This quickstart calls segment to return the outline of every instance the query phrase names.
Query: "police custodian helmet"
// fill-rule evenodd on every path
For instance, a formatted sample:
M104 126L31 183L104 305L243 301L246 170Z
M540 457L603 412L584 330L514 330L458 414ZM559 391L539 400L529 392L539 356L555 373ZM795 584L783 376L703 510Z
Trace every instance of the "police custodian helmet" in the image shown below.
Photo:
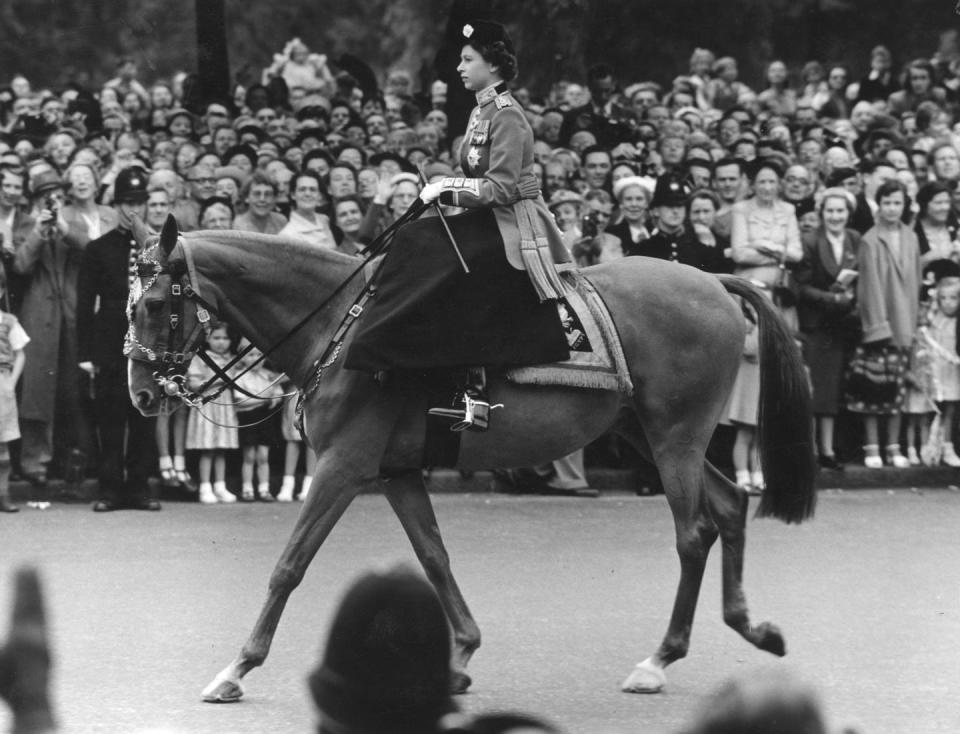
M144 203L148 198L146 174L136 167L129 167L120 171L117 175L114 186L114 202L119 203Z

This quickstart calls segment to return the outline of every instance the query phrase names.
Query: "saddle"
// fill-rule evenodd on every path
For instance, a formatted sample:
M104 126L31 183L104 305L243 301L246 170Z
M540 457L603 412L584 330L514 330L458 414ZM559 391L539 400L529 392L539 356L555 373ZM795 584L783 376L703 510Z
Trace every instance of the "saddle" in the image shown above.
M557 302L560 315L566 331L570 353L569 359L548 364L513 367L506 370L506 379L517 384L555 385L617 391L627 395L633 395L633 386L617 330L603 300L590 281L578 271L566 271L561 275L570 287L566 297Z

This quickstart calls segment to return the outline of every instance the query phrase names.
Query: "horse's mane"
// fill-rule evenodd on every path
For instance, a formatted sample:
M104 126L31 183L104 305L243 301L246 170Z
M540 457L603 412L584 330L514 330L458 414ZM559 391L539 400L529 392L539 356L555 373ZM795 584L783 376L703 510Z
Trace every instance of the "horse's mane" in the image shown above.
M185 239L239 247L248 246L269 247L289 255L303 256L320 263L327 263L331 265L342 265L357 264L356 258L331 248L319 247L295 237L272 235L236 230L197 230L182 234Z

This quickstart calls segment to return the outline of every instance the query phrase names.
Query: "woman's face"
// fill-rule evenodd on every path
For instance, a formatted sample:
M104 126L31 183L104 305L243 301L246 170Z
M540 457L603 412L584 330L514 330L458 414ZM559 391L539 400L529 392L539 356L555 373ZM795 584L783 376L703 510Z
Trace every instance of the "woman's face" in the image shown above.
M787 74L786 66L782 62L776 61L770 64L768 68L767 75L768 81L773 85L783 84L786 80Z
M946 224L952 205L951 196L949 192L942 192L937 194L931 199L926 208L926 218L935 224L942 225Z
M236 131L233 128L224 126L217 129L214 134L213 144L214 150L218 156L222 156L229 148L237 144L238 138Z
M350 109L346 106L339 105L332 108L330 115L330 125L333 130L342 130L350 120Z
M336 208L336 224L342 231L348 234L355 234L359 230L363 215L357 203L353 201L347 200L338 204Z
M579 207L573 203L564 203L555 207L555 218L559 228L562 232L566 232L575 228L579 223Z
M313 177L309 176L300 176L294 182L294 187L292 199L295 207L298 212L303 213L313 214L320 203L320 190L319 185Z
M763 168L758 173L754 180L753 185L754 194L758 200L764 203L771 203L777 199L779 193L780 179L774 171L768 168Z
M76 143L70 135L64 134L56 134L51 140L50 154L53 161L56 166L62 169L65 167L70 157L76 148Z
M714 226L716 219L716 209L712 200L708 198L695 198L690 202L689 217L692 224L701 224L709 228Z
M798 220L798 228L802 236L815 231L819 225L819 217L815 210L804 213Z
M620 207L626 220L631 223L641 224L646 214L648 205L646 193L639 185L630 185L621 192L620 203Z
M235 205L239 198L239 190L236 181L232 178L228 177L224 177L217 180L215 196L230 199Z
M415 183L408 181L401 181L394 189L391 199L390 206L393 213L398 216L408 209L419 195L419 190Z
M336 167L331 169L329 177L329 191L331 196L335 198L344 196L356 193L356 180L352 172L348 169L341 167Z
M888 225L894 225L899 223L903 213L905 205L904 194L899 191L895 191L881 198L879 202L879 217L881 221Z
M176 168L179 172L184 173L197 162L198 154L198 150L192 145L181 145L178 149L176 154L175 163Z
M830 196L823 201L822 212L823 223L827 231L834 234L840 233L845 229L849 219L849 210L846 202L843 198L836 196Z
M151 88L151 104L154 109L162 109L170 107L173 102L173 97L169 88L163 85L157 85Z
M364 169L359 172L358 177L358 192L360 196L366 199L374 197L376 193L378 180L378 175L376 171L372 169Z
M929 89L932 81L928 70L923 68L912 68L908 70L909 80L909 84L913 94L925 94Z
M468 44L462 48L460 62L456 68L466 89L473 91L480 91L500 80L499 76L491 65L486 61L478 51Z
M847 73L844 68L836 67L830 70L828 77L828 84L831 89L835 91L839 91L845 89L847 80Z
M97 192L95 176L89 168L82 165L71 167L69 179L70 192L76 202L85 202L93 199Z
M232 226L232 218L229 208L223 204L218 203L212 205L206 209L201 220L200 225L202 229L230 229Z

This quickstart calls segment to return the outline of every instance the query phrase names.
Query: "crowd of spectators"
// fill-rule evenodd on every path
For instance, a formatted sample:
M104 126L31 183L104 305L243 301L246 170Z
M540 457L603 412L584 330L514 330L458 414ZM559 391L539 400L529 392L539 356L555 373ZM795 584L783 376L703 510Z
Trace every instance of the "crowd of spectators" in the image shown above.
M811 61L794 70L778 59L768 64L764 89L753 89L738 78L737 60L697 48L683 73L666 82L598 63L584 79L559 79L541 95L517 82L512 90L535 132L536 175L570 249L582 267L633 255L657 257L749 278L774 298L808 356L817 418L820 463L831 470L860 457L871 467L939 462L960 466L949 437L960 390L954 333L959 268L960 158L960 59L918 59L897 66L886 47L876 46L862 69ZM454 174L462 133L448 124L446 84L438 80L418 91L408 70L392 68L378 91L295 39L265 69L260 83L236 87L231 99L206 99L199 114L184 107L190 74L141 82L135 60L126 58L100 89L36 89L20 74L0 90L0 243L7 282L5 309L19 317L30 339L20 391L21 471L39 484L79 461L96 464L97 444L89 375L77 368L76 273L86 244L117 226L112 187L121 170L138 166L148 179L147 226L156 232L171 212L182 230L226 228L296 237L355 255L418 196L420 168L428 180ZM733 462L739 484L759 492L764 481L754 460L756 370L751 313L744 309L748 332L741 371L725 421L734 427ZM934 432L929 431L932 415L943 412ZM160 467L179 481L169 461Z

